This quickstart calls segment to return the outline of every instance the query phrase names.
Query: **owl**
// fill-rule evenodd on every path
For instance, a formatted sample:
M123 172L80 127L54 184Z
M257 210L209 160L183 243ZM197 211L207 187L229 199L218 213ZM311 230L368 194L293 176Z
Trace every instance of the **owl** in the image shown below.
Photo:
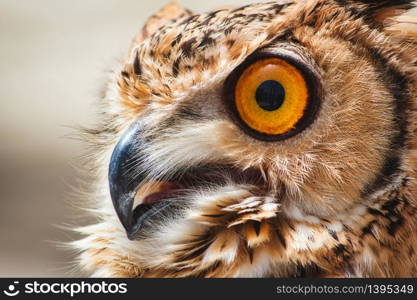
M126 56L109 76L103 97L100 101L101 118L96 127L85 131L86 140L92 145L88 164L96 182L90 184L89 211L96 222L78 229L83 238L72 243L79 253L77 261L82 271L92 276L109 277L417 277L417 20L405 12L413 7L413 1L365 0L280 0L237 7L228 7L202 14L196 14L175 4L169 4L151 17L133 40Z

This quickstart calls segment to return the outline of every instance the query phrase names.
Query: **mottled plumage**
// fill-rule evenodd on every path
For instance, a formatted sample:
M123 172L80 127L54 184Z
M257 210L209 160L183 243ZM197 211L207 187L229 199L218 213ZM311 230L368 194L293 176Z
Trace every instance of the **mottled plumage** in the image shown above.
M221 9L205 14L196 14L171 4L152 17L134 40L125 61L112 74L101 102L103 117L95 130L88 131L87 140L93 144L94 167L97 171L97 192L90 196L94 201L96 224L78 229L87 237L72 244L80 251L79 262L82 269L93 276L136 277L175 277L192 276L215 277L265 277L276 276L363 277L417 276L417 107L416 20L402 13L413 5L411 1L288 0ZM299 134L281 141L263 141L246 134L231 115L225 95L227 78L252 55L261 55L266 52L283 52L306 65L318 79L315 88L320 99L320 106L313 122ZM108 188L108 168L113 149L125 131L138 121L140 125L136 159L129 162L127 178L144 177L135 200L138 205L152 191L166 190L166 182L176 181L181 174L193 184L182 186L182 192L173 196L171 209L150 220L139 234L128 238L122 225L113 207Z

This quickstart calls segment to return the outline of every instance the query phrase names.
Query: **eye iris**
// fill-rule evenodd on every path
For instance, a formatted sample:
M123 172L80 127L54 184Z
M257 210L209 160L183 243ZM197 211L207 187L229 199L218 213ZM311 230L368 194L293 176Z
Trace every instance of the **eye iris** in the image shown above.
M312 122L317 106L316 91L314 87L319 83L307 67L292 58L269 57L259 58L255 57L242 64L228 79L225 86L231 109L238 123L246 133L260 140L271 141L283 140L299 133Z
M268 80L261 83L256 90L256 94L255 96L257 104L263 109L267 111L274 111L281 107L284 101L285 97L285 90L283 86L278 82L274 80Z

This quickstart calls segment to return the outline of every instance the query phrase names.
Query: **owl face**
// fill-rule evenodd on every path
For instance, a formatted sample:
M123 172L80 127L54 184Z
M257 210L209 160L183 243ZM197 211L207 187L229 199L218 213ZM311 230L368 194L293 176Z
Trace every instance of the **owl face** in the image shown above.
M410 59L390 39L373 16L378 10L359 1L276 1L196 15L184 10L164 23L150 33L143 31L132 47L127 61L115 75L115 90L108 93L106 132L116 132L116 138L108 139L103 154L108 173L109 191L112 201L106 198L105 210L98 230L110 261L96 263L97 275L144 276L296 276L300 265L311 265L311 252L325 256L344 242L357 243L344 230L366 214L366 205L400 182L403 174L401 167L408 127L407 107L410 94L406 91L407 80L395 61ZM327 267L314 268L323 272Z

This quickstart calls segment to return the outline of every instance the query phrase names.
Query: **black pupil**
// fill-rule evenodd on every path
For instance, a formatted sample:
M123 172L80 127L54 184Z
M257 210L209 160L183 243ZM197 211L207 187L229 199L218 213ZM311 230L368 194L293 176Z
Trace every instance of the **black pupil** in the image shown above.
M263 109L268 111L272 111L276 110L281 107L284 101L285 95L285 90L282 85L278 82L273 80L267 80L262 83L256 90L256 100L259 106Z

